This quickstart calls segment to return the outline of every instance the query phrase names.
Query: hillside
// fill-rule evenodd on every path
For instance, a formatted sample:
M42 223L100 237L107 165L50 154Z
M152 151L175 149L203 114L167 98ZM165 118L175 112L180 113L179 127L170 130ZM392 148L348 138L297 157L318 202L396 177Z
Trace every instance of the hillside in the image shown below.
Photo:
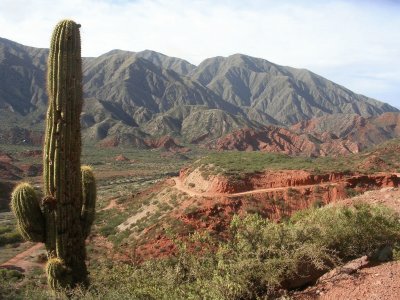
M307 70L280 66L263 59L237 54L226 57L210 58L195 66L184 60L167 56L153 51L131 52L119 50L114 50L97 57L83 59L84 87L85 102L82 122L84 139L96 142L113 140L115 144L128 144L140 146L145 138L171 135L184 142L197 143L217 139L235 130L246 128L258 130L267 125L288 126L317 117L327 117L339 114L353 114L366 118L398 110L389 105L355 93ZM0 116L3 130L0 136L0 143L38 143L43 127L47 98L45 89L46 65L48 50L29 47L0 38Z
M300 122L288 128L269 126L257 130L248 128L236 130L218 139L208 142L205 146L210 149L223 150L256 151L284 153L294 155L317 156L324 156L331 155L336 156L354 154L389 140L400 137L400 113L385 113L381 115L367 118L354 114L341 114L325 116Z
M107 298L140 298L144 293L158 299L184 299L200 294L211 299L250 299L268 295L273 299L277 293L290 293L312 283L335 264L339 266L355 258L368 255L374 264L372 253L387 245L397 247L400 234L398 215L374 204L384 204L398 211L399 191L399 140L392 140L363 152L344 157L327 157L311 158L272 153L231 151L211 152L198 148L188 152L170 139L153 140L154 146L165 149L152 151L132 148L85 147L82 162L93 165L98 183L98 199L93 233L88 238L89 267L92 287L87 294L76 297L82 299ZM12 299L46 298L44 274L40 267L45 261L37 245L21 243L13 217L7 210L0 213L0 239L8 245L0 250L0 275L1 293ZM40 168L33 174L30 167L40 164L42 153L37 147L2 145L1 159L8 171L40 187L41 183ZM364 192L357 199L373 206L362 206L358 202L352 207L353 199L342 200ZM26 270L24 274L4 268ZM20 179L10 178L9 184L15 184ZM165 153L176 154L165 160ZM239 289L231 291L231 283ZM340 204L351 205L348 210ZM253 289L255 282L261 289ZM303 269L305 260L308 267Z

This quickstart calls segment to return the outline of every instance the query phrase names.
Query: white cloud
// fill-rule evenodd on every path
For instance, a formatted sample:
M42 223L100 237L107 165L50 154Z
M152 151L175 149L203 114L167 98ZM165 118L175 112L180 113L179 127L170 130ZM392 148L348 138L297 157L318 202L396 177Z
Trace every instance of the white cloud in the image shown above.
M302 1L264 1L258 0L228 1L196 0L192 1L176 0L71 0L67 1L41 0L32 1L24 0L1 0L0 5L0 36L25 44L38 47L47 47L53 26L62 18L72 18L82 24L83 56L96 56L116 48L134 51L149 49L186 59L191 62L197 64L205 58L220 55L226 56L235 53L241 53L264 58L276 63L309 69L358 92L374 96L400 107L400 80L397 75L400 67L400 5L392 1L346 1L334 0L319 2L306 0ZM388 89L382 95L393 95L386 99L379 97L380 88L370 83L371 79L362 78L364 74L383 82ZM385 79L379 78L380 74L386 74ZM367 88L364 92L358 88Z

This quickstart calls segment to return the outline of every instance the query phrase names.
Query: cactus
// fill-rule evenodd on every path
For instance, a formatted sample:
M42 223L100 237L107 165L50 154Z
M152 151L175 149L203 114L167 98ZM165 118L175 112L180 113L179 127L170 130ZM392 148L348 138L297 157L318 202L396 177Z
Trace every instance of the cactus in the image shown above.
M94 175L90 167L80 165L81 146L80 117L82 106L82 69L79 25L70 20L63 20L57 24L53 33L48 61L48 71L47 84L49 100L47 113L43 163L44 189L44 197L39 207L33 188L26 184L19 185L15 190L12 197L12 206L23 236L28 239L45 243L49 260L46 267L49 286L55 291L75 286L87 284L87 278L85 240L89 233L94 219L96 195L96 187Z

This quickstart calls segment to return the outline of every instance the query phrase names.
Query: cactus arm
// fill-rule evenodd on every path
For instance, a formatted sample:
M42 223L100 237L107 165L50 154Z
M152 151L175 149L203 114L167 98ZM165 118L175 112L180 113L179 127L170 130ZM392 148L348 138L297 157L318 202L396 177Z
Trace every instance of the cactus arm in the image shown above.
M11 208L13 212L17 219L17 225L22 237L26 240L34 242L45 242L45 222L44 217L41 211L37 195L33 188L30 184L26 183L20 183L14 190L11 197Z
M81 166L82 184L82 194L83 200L81 214L82 229L85 237L86 239L90 233L91 227L93 223L95 216L96 192L96 183L94 175L91 167L87 166Z

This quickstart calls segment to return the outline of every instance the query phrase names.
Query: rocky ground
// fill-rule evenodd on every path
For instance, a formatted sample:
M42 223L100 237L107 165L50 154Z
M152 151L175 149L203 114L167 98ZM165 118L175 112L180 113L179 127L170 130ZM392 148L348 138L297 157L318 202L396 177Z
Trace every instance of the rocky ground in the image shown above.
M309 300L313 299L330 300L334 300L339 299L344 300L348 299L355 300L395 300L399 299L400 291L400 262L396 261L359 269L349 274L343 273L336 277L320 281L315 285L308 288L304 291L298 292L293 295L293 299L300 300Z

